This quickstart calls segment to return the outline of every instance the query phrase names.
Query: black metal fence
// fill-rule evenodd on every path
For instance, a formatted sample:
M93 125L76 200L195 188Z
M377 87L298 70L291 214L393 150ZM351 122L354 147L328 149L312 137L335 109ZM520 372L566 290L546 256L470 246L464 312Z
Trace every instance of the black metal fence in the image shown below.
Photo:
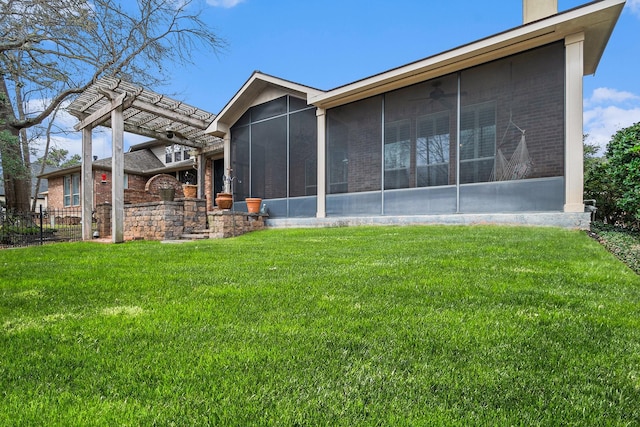
M43 209L41 206L38 212L21 212L3 209L0 213L0 249L4 248L40 245L46 243L66 241L77 241L82 239L81 208Z

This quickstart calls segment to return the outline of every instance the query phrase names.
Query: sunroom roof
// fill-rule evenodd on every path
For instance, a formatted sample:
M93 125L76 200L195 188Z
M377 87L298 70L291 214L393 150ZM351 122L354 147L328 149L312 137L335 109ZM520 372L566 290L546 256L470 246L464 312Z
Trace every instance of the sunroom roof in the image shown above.
M324 92L313 94L308 98L308 103L323 108L330 108L365 98L451 73L547 44L562 40L573 34L584 32L584 76L594 73L625 3L625 0L599 0L498 34L379 74Z

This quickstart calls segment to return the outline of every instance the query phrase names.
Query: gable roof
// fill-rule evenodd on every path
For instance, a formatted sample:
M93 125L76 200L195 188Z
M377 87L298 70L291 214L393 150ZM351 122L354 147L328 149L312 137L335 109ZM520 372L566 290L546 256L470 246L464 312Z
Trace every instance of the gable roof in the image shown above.
M145 149L124 153L124 172L142 175L146 174L150 171L156 170L164 167L163 162L154 154L149 149ZM95 161L93 165L102 169L111 170L112 162L112 158L106 158Z
M216 117L205 132L215 136L222 137L229 131L229 127L239 119L250 107L269 100L270 95L266 93L273 88L278 95L290 94L305 100L323 93L323 91L263 73L259 71L254 71L250 77ZM259 98L266 94L266 98Z
M169 169L148 149L124 153L124 172L127 173L141 175L152 175L164 170ZM40 175L41 178L49 179L52 178L80 172L82 166L78 165L67 168L60 169ZM111 170L112 158L105 158L92 162L92 169Z
M324 92L309 96L308 102L318 107L329 108L355 101L458 71L561 40L573 34L584 32L584 75L594 74L615 25L625 4L625 0L599 0L498 34L367 78Z

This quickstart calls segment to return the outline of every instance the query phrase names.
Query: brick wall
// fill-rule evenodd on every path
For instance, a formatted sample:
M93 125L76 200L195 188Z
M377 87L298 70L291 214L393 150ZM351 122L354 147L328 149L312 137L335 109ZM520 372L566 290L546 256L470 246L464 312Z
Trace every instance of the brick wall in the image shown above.
M206 204L207 210L213 210L214 206L214 197L212 197L213 191L213 159L209 158L205 161L204 191L206 200Z
M132 189L124 189L124 204L133 204L151 202L160 201L160 196L156 194L152 194L144 190Z
M48 197L47 206L52 209L61 209L64 207L63 200L64 193L63 192L63 177L56 177L48 180Z
M124 203L139 203L156 201L160 200L157 190L157 186L162 185L168 185L176 188L176 197L182 197L182 186L175 178L169 175L158 175L161 177L155 180L156 186L152 187L155 192L151 193L145 190L149 178L144 176L128 174L128 188L124 189ZM111 172L107 170L95 169L93 172L94 207L112 203L112 177ZM48 180L48 205L53 209L59 209L64 207L64 177L55 177ZM105 174L105 181L103 184L102 174Z
M112 203L112 175L110 171L98 169L93 169L93 179L94 187L93 185L94 197L94 206L98 206ZM102 182L102 174L105 174L105 183Z
M175 197L180 198L184 197L182 185L175 177L167 174L160 174L154 176L147 181L144 188L146 191L152 194L159 195L159 188L164 188L171 187L175 189Z

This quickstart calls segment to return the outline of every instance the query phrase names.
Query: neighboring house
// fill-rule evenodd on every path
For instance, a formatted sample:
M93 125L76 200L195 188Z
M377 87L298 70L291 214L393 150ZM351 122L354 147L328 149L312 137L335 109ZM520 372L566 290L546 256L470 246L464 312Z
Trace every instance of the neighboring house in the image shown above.
M559 14L556 0L524 0L524 24L516 28L325 92L256 71L215 118L206 132L224 140L225 167L234 170L236 201L249 197L262 197L272 218L477 214L550 212L583 217L582 76L593 74L624 5L624 0L600 0Z
M151 141L130 147L130 151L124 154L124 172L125 202L132 202L141 201L137 195L149 190L147 184L152 177L162 174L168 174L175 178L176 182L185 183L197 183L197 171L194 167L194 160L190 155L191 148L174 145L167 146L165 142L159 141ZM56 170L42 175L48 182L48 203L50 208L80 207L81 199L81 165ZM111 172L111 158L96 160L92 163L93 187L93 209L99 205L112 203Z

